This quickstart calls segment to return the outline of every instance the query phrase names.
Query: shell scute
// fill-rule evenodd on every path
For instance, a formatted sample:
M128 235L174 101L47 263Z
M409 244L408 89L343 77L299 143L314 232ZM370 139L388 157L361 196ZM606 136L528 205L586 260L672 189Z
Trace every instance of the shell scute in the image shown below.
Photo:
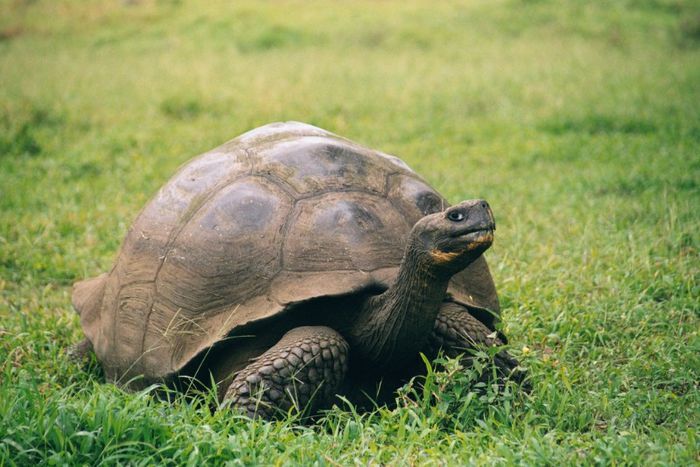
M282 240L280 226L284 224L293 201L272 182L258 177L246 177L226 187L209 200L182 230L166 257L156 282L159 295L168 301L176 309L181 308L195 314L229 305L233 297L241 302L265 293L271 279L280 270L279 255L279 245Z
M151 201L145 206L132 225L121 249L118 264L121 284L136 281L153 281L158 271L162 259L167 252L170 243L178 234L183 225L187 224L191 216L207 201L208 197L231 180L241 176L247 172L248 166L244 152L239 150L231 153L225 153L215 150L199 156L184 166L159 190Z
M396 206L412 220L412 225L423 216L444 210L449 204L446 200L437 193L427 184L414 176L409 176L405 174L395 174L389 177L388 186L388 196Z
M332 193L299 201L289 226L283 249L284 270L298 271L372 270L385 265L394 265L400 262L402 249L396 246L403 243L406 232L404 220L388 201L382 197L361 192L345 193Z
M332 137L338 137L331 133L315 126L299 122L292 121L288 122L277 122L268 124L251 130L241 135L223 146L235 149L241 145L247 148L260 149L277 143L282 140L313 136Z
M358 189L376 193L383 193L385 187L386 169L389 164L381 161L364 150L338 139L325 137L311 136L289 140L284 140L251 156L251 160L256 171L274 176L288 184L294 191L302 196L321 192Z

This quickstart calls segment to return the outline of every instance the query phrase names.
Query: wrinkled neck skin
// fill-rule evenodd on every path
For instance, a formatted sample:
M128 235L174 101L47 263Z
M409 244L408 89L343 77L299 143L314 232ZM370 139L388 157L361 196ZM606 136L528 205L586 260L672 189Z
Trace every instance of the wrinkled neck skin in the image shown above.
M395 283L382 294L368 298L358 318L351 328L349 334L353 350L374 364L377 369L401 367L422 351L432 330L453 272L444 271L436 267L426 253L409 245L405 253Z

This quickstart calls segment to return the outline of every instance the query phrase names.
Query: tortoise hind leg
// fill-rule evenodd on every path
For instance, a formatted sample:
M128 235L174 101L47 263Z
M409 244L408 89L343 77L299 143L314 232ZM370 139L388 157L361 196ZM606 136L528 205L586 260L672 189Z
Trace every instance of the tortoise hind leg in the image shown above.
M329 405L341 386L347 373L348 344L340 334L330 328L321 326L295 328L285 334L280 341L237 374L229 386L224 397L224 403L242 412L252 418L258 417L267 419L286 414L293 406L300 412L308 408L313 412Z
M462 355L462 360L466 367L471 366L471 358L470 351L482 346L488 347L504 345L498 336L473 316L469 312L464 306L451 302L445 302L441 307L432 332L429 339L428 350L428 355L435 356L441 348L447 356L454 358ZM518 367L518 361L504 350L500 350L494 357L493 363L496 368L499 379L507 378L519 383L523 383L524 389L529 390L529 385L525 380L526 373Z

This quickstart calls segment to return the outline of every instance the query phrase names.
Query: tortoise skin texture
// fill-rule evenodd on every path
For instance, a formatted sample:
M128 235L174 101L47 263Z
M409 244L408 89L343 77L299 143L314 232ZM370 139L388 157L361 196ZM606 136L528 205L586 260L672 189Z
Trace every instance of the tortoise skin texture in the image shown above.
M335 394L341 388L348 371L349 346L338 332L328 327L298 327L288 332L277 344L239 372L229 386L224 397L228 404L237 408L246 415L253 418L257 415L272 419L278 412L285 413L293 407L300 411L307 409L312 413L316 407L321 407L331 401Z
M133 388L169 380L216 345L257 326L272 329L279 322L272 344L291 328L283 319L293 307L313 299L374 293L387 289L397 276L406 240L413 225L426 214L442 211L449 203L400 159L367 148L308 124L290 122L271 124L255 129L184 164L147 204L130 227L112 271L74 285L73 303L80 316L82 326L109 381ZM450 279L448 293L453 302L467 306L486 328L493 329L499 309L495 288L485 260L481 257ZM325 320L327 325L337 318L353 320L351 307L325 309Z

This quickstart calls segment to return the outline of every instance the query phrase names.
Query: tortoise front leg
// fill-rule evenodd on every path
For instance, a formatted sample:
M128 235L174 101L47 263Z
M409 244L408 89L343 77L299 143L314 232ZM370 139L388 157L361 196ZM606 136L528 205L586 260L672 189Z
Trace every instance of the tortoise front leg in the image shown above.
M252 418L258 417L267 419L286 414L290 408L295 407L300 412L308 408L313 412L328 406L339 389L347 373L347 360L349 346L342 336L331 328L319 326L295 328L285 334L279 342L238 373L230 384L224 397L224 403L236 408Z
M81 362L89 356L93 351L93 347L90 341L86 338L77 343L72 345L66 350L66 354L69 360L76 362Z
M444 302L441 307L428 343L428 355L434 357L442 349L446 356L453 358L461 355L463 364L467 367L471 366L472 351L480 347L488 347L504 345L496 333L491 330L469 313L466 307L452 302ZM500 377L510 378L517 382L523 382L524 372L518 369L518 361L502 349L494 355L494 364Z

